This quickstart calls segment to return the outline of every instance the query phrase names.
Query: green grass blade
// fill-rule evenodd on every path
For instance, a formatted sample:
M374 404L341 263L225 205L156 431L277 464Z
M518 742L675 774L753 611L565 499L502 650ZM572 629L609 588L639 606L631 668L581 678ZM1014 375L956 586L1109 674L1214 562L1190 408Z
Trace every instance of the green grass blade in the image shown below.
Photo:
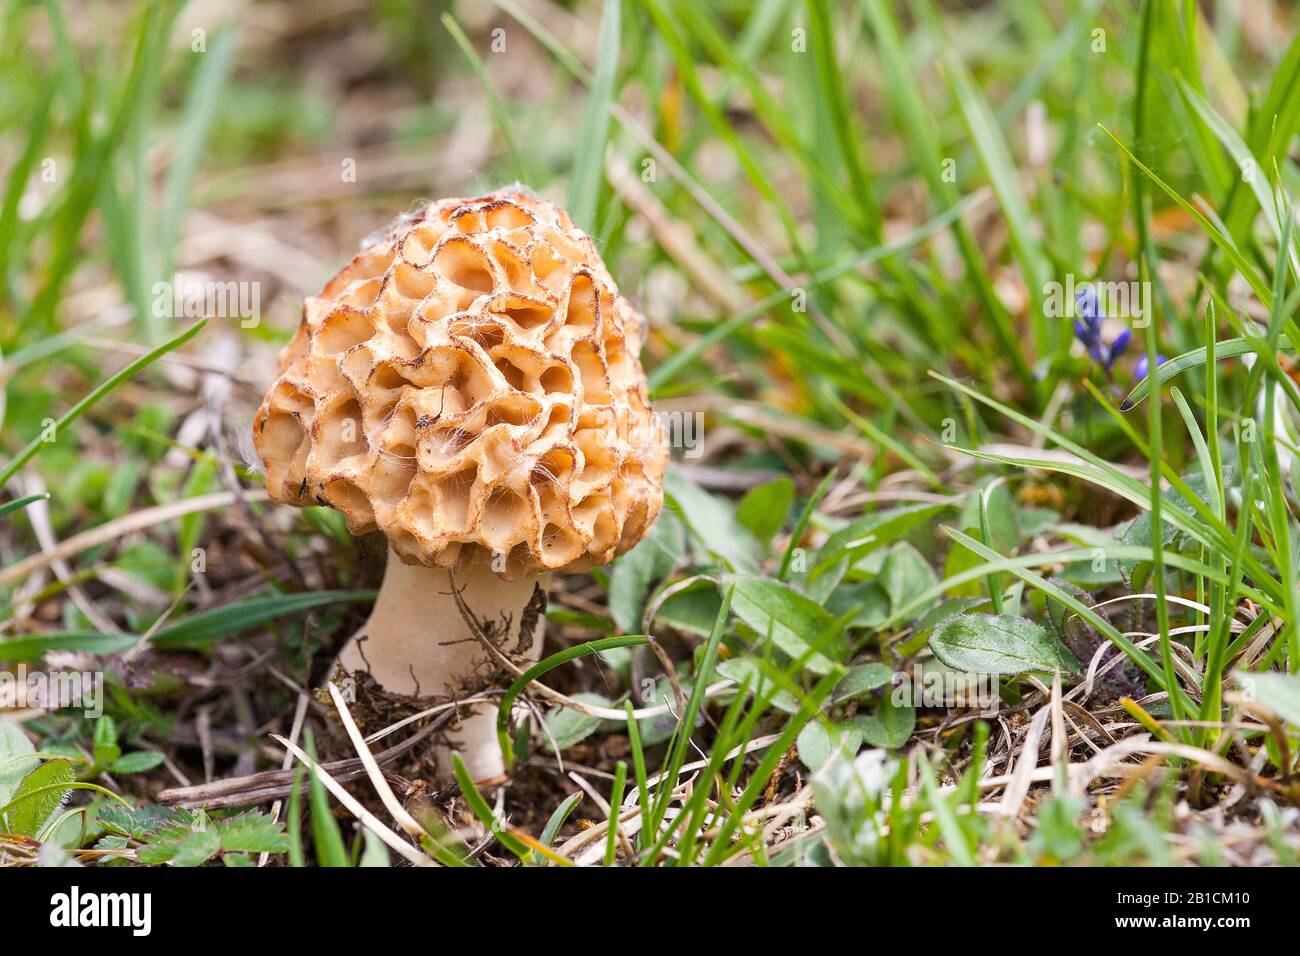
M208 320L202 319L181 333L132 362L101 384L78 402L55 423L53 430L57 433L76 420L105 396L162 356L188 341L200 332ZM36 436L0 472L0 485L4 484L47 444L41 436Z
M603 176L604 155L608 139L611 104L615 101L621 33L621 0L605 0L601 24L597 64L591 87L570 181L567 209L575 224L594 235L596 223L597 200Z

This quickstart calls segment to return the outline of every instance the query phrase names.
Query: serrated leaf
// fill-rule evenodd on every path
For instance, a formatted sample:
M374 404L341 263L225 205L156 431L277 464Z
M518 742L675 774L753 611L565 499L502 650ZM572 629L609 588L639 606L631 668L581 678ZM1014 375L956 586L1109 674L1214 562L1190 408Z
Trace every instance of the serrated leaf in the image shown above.
M136 837L146 844L137 851L137 858L141 863L156 864L170 862L193 833L209 831L216 837L216 831L211 828L211 822L201 810L196 816L186 813L179 814L147 832L141 832L139 817L136 818Z
M70 762L61 757L46 762L26 775L15 790L4 814L5 825L8 832L34 837L51 817L62 807L72 789L70 785L75 781L75 773Z
M107 803L100 807L96 815L96 820L101 827L113 833L120 834L125 837L133 835L135 828L135 818L132 810L117 803Z
M791 658L800 658L809 651L811 641L818 639L835 620L827 609L784 583L772 579L746 575L735 575L728 578L735 583L731 607L734 613L764 641L770 633L773 643ZM825 674L835 665L830 658L819 652L807 658L806 666L817 674Z
M218 821L216 825L221 851L256 853L283 853L288 851L288 840L283 823L272 820L267 814L252 812Z
M990 674L1019 674L1029 672L1050 672L1058 669L1066 673L1078 673L1078 663L1055 635L1045 627L1027 619L1010 615L964 614L946 620L936 627L929 640L929 647L943 663L955 669L971 673Z
M210 827L192 831L180 841L170 861L171 865L178 867L194 867L202 865L219 852L221 848L221 835L215 827Z

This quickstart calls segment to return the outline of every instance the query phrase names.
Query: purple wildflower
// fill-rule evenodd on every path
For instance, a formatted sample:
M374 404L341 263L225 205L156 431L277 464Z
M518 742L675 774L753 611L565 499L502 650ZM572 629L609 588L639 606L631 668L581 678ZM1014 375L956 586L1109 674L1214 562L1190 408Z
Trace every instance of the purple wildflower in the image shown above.
M1131 338L1130 329L1123 329L1109 345L1104 341L1102 324L1104 316L1096 290L1092 285L1083 285L1076 291L1076 317L1074 323L1074 334L1084 346L1090 358L1101 367L1109 379L1115 362L1128 348Z

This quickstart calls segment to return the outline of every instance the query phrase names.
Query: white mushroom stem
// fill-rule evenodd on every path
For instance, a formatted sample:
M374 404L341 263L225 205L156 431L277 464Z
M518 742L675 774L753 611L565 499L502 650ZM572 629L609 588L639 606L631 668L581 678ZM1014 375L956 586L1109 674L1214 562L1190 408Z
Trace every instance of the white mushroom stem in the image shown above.
M494 645L511 660L524 666L538 659L542 642L544 605L529 607L539 587L544 595L548 576L504 580L485 563L472 564L448 574L448 569L407 564L390 548L384 578L370 617L341 651L338 662L349 672L369 673L386 692L411 696L455 698L483 689L484 678L501 670L500 663L475 634L452 590L453 583L473 619L491 629ZM505 771L496 733L497 706L490 703L474 704L446 734L448 747L461 755L472 778L481 782L501 776ZM450 754L437 755L440 783L451 780ZM520 633L529 623L531 634Z

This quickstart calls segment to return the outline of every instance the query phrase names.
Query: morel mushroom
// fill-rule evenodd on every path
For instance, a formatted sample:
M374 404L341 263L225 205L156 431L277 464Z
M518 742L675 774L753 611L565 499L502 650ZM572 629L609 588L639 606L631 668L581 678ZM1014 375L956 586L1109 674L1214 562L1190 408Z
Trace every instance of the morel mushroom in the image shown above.
M638 316L611 279L591 239L558 207L517 188L476 198L441 200L399 220L365 247L318 295L307 299L298 331L280 355L280 371L254 421L254 437L273 500L301 506L326 503L342 512L353 535L380 530L390 543L385 576L371 616L339 655L342 669L369 674L386 693L452 699L502 685L509 676L483 638L520 666L539 658L548 572L589 570L628 550L642 538L660 510L667 445L649 406L642 368ZM496 707L480 704L449 733L448 745L461 752L474 779L498 777L503 765L494 730Z

